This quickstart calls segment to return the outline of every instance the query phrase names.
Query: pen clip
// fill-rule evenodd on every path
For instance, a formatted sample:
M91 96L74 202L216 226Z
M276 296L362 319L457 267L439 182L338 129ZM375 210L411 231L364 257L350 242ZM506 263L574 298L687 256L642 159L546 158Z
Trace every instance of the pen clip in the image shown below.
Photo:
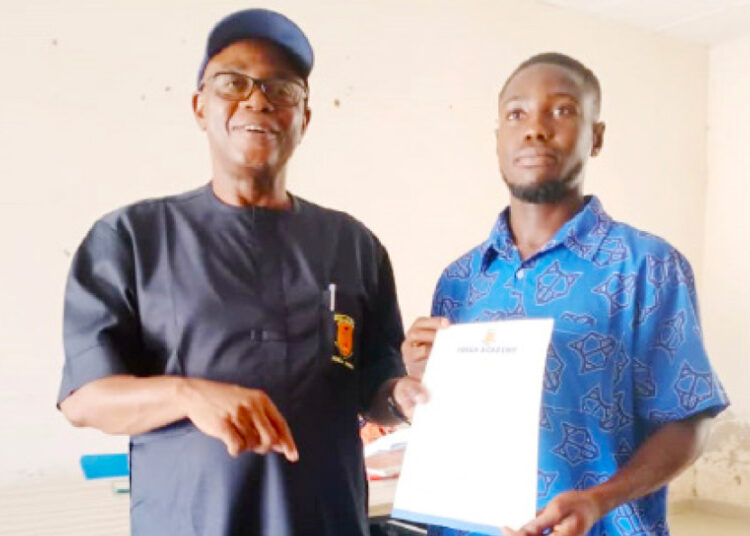
M336 284L334 283L330 283L328 287L329 293L329 307L331 312L335 312L336 294Z

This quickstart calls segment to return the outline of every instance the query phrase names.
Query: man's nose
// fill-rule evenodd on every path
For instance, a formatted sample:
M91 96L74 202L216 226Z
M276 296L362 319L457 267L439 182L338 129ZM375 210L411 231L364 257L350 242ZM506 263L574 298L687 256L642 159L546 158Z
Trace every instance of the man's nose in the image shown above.
M528 141L545 141L549 140L552 134L552 130L546 118L539 114L532 114L528 117L525 135L525 139Z
M255 84L247 98L241 102L241 105L256 111L269 111L274 109L272 103L270 102L259 84Z

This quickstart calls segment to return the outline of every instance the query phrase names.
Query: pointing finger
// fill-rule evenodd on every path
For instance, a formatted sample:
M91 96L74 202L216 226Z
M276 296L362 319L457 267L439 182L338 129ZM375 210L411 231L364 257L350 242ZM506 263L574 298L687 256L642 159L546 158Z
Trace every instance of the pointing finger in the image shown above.
M278 439L278 443L282 446L283 451L288 461L295 462L299 460L299 453L288 424L284 418L273 403L269 399L268 404L266 409L269 420L276 430Z

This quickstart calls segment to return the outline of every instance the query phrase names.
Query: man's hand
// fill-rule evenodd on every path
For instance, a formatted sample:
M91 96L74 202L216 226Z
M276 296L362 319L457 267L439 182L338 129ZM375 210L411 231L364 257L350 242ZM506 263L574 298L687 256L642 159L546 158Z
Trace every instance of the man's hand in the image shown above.
M448 327L450 323L447 318L439 317L419 317L412 325L406 334L406 338L402 344L401 349L404 362L408 375L414 378L421 379L438 329Z
M520 530L516 531L506 527L502 529L505 536L540 536L549 529L549 536L585 536L594 524L606 513L594 495L587 490L582 491L569 491L559 494L540 511L535 519L523 526Z
M398 379L393 388L393 398L406 417L411 421L414 410L417 404L427 403L429 396L428 392L418 379L407 376Z
M505 536L540 536L545 529L551 529L554 536L584 536L599 519L619 505L635 500L657 490L665 485L681 471L695 461L702 451L708 436L711 419L705 412L685 419L665 424L646 440L636 451L632 458L607 481L582 491L569 491L559 494L540 512L536 518L517 531L503 528Z
M187 416L200 431L225 443L229 455L235 456L244 451L250 450L258 454L265 454L272 450L284 454L288 461L294 462L298 460L298 452L287 423L271 400L264 392L235 385L196 378L187 378L184 383L184 387L180 393L184 398Z

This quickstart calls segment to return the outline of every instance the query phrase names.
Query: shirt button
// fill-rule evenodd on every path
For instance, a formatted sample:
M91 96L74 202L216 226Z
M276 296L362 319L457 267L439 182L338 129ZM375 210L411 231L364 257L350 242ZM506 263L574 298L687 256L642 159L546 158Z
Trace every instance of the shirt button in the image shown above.
M523 269L519 269L516 274L516 277L519 279L523 279L525 274L525 272Z

